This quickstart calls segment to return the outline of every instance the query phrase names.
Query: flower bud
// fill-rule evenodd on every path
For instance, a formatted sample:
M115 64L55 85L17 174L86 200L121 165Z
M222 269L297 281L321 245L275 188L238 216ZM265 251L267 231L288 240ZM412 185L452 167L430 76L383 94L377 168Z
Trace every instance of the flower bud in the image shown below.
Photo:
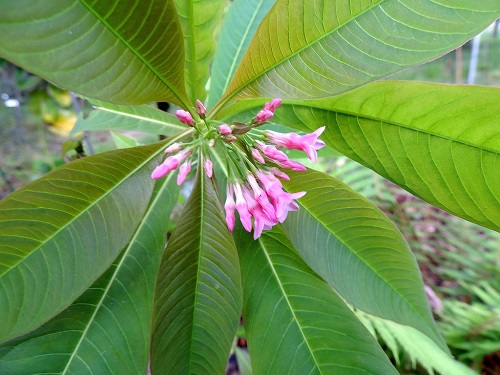
M203 164L204 169L208 178L212 178L213 172L213 164L211 160L207 159Z
M263 123L267 121L273 117L274 115L274 113L272 111L263 109L257 113L256 118L255 118L258 123Z
M276 98L269 102L265 103L264 107L263 108L264 110L268 110L274 113L277 107L281 105L282 103L282 99L278 98Z
M200 100L196 100L197 111L198 115L202 118L204 118L206 113L206 108Z
M218 127L218 133L221 135L227 135L232 134L232 130L231 127L226 124L223 124Z
M187 125L193 125L193 119L191 115L188 111L182 110L177 110L176 113L176 115L181 122Z

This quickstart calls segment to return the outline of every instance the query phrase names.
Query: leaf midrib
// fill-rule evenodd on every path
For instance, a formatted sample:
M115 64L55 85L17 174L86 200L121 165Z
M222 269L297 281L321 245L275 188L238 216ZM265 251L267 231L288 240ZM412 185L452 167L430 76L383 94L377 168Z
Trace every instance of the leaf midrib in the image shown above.
M246 87L247 87L252 83L280 65L294 57L313 45L328 37L333 33L362 16L366 13L377 7L381 6L381 4L390 0L380 0L379 2L367 8L353 17L346 22L341 24L307 44L303 46L296 51L286 56L282 59L273 63L273 64L263 70L247 81L242 85L240 87L224 96L214 108L209 115L209 119L215 116L224 106L230 100ZM248 49L242 59L248 54ZM260 25L255 34L257 35ZM276 2L271 9L275 7ZM269 17L270 11L266 17Z
M143 121L145 121L162 125L170 127L174 127L179 129L180 130L184 130L187 128L180 125L159 120L153 118L145 117L130 113L117 111L118 110L113 110L108 108L97 106L96 105L96 109L111 113L122 116L132 118ZM150 107L153 109L155 108Z
M195 354L194 350L195 340L195 335L194 335L196 323L197 311L199 288L200 283L199 278L201 274L201 263L203 259L202 253L204 232L204 215L205 199L204 201L205 193L205 188L204 173L200 170L203 168L198 168L197 172L199 177L200 185L200 199L199 203L200 213L200 230L199 243L198 248L199 248L196 272L196 282L194 294L192 328L191 333L190 344L189 357L190 357L188 370L188 374L192 374L192 358ZM198 161L198 165L201 166L202 165L201 152Z
M149 208L135 232L123 254L122 258L113 273L99 301L95 306L95 310L85 327L80 338L71 355L66 366L61 375L66 375L79 349L96 318L98 313L103 305L106 298L123 265L126 260L128 255L132 249L138 236L139 236L142 229L147 225L148 218L155 212L157 202L162 198L161 193L168 185L168 181L173 178L173 174L170 174L167 178L163 186L149 206Z
M190 66L191 74L191 87L193 91L193 96L192 100L195 100L199 98L203 101L203 98L200 98L200 94L198 91L198 80L199 76L198 67L197 61L198 63L195 37L196 33L196 29L194 23L194 5L193 0L189 0L187 5L188 11L188 19L187 21L189 25L190 35L189 41L190 47L189 53L191 57L191 62Z
M255 10L251 17L250 21L247 25L247 27L244 31L239 44L237 48L229 70L227 73L226 79L223 86L222 93L224 93L229 85L235 69L236 64L244 43L256 17L259 11L262 6L264 0L259 0L259 2L255 9Z
M347 111L341 109L329 108L321 106L313 105L315 106L307 106L299 104L291 104L294 106L300 106L309 108L322 110L330 112L333 112L353 117L367 120L382 123L386 125L391 126L402 128L412 131L422 133L430 136L435 137L462 144L479 150L488 152L500 155L500 150L496 150L473 143L460 139L454 138L441 134L404 124L391 120L387 119L383 119L373 116Z
M292 107L288 110L291 114L293 107L299 107L315 110L319 110L350 116L355 118L378 122L388 126L392 126L402 128L411 131L420 133L439 138L471 147L479 151L483 151L498 155L500 155L500 150L497 150L464 140L450 137L442 134L420 128L397 122L393 120L381 118L374 116L370 116L362 113L349 111L335 106L331 107L317 103L310 105L305 104L295 100L284 100L281 110L285 111L288 107ZM250 99L248 106L246 105L240 108L235 112L231 112L225 115L223 119L233 116L243 112L249 111L255 108L260 108L260 102L258 106L250 103L253 101L262 101L259 99ZM311 130L315 129L310 128L306 122L300 120L303 124ZM282 120L279 124L284 126L293 127L293 125L282 124ZM314 99L316 102L318 99Z
M316 367L320 374L323 373L314 352L309 343L307 338L297 317L290 301L287 293L284 288L280 278L277 272L271 259L268 251L261 236L258 241L262 249L271 270L278 284L284 298L287 303L288 307L299 330L303 339L306 344L313 359Z
M186 110L190 111L190 105L185 100L183 96L179 93L177 89L170 84L149 62L145 60L141 54L134 48L121 36L116 29L111 26L107 21L88 4L86 0L79 0L82 5L100 22L112 33L116 36L119 41L125 45L127 49L135 55L156 77L164 84L185 107ZM171 5L175 10L175 8L171 2L173 0L166 0L165 6Z
M391 290L397 295L401 298L410 309L415 312L418 317L420 317L427 327L431 329L431 332L434 332L432 325L427 324L426 319L422 317L421 313L417 312L413 306L395 289L380 275L373 270L367 263L354 252L351 249L345 242L342 238L337 235L336 232L330 230L328 226L308 209L301 201L301 198L298 201L301 207L308 212L311 216L315 218L317 222L321 223L325 230L333 236L340 241L343 246L360 261L365 265L367 269L379 279L383 281L385 285L389 285ZM308 181L310 184L312 181L310 178ZM336 291L338 289L332 285ZM322 187L321 190L326 190ZM317 185L320 186L324 186L326 185ZM319 178L315 178L316 181ZM428 336L428 334L425 335Z

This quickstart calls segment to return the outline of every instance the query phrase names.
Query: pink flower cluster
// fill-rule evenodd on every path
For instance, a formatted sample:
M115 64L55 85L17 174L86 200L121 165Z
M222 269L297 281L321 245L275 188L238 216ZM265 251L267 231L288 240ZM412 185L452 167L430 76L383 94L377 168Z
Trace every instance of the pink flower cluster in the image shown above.
M225 204L226 218L226 222L230 231L234 230L235 220L235 211L239 213L240 220L244 228L250 233L252 229L252 219L253 217L254 239L259 238L263 230L271 229L275 225L280 222L281 223L286 219L288 212L298 210L299 207L295 200L303 196L306 192L300 192L291 194L284 191L281 182L278 178L289 180L288 176L276 168L273 168L267 171L259 170L255 174L249 173L245 182L237 182L227 185L227 196Z
M188 144L172 143L164 152L170 154L163 163L156 167L151 176L154 179L160 178L179 167L177 183L182 184L191 170L191 156L197 148L205 150L215 145L216 141L223 142L227 155L235 169L228 171L227 195L225 203L226 221L229 230L233 231L236 219L235 215L236 211L243 226L249 232L253 231L254 240L259 238L262 232L285 220L289 212L298 210L299 206L296 200L302 197L306 192L289 193L284 190L281 180L289 180L288 175L275 166L296 171L306 171L305 166L289 158L281 149L304 151L312 162L317 162L317 151L326 144L317 138L324 132L324 126L309 134L301 135L294 133L283 133L267 130L263 131L256 129L273 117L276 110L282 103L282 99L276 98L266 103L253 119L246 123L222 124L215 127L207 122L205 106L199 101L196 102L197 113L200 119L195 121L190 112L179 110L175 113L182 123L196 128L200 136ZM212 179L213 171L213 164L205 154L203 160L203 167L207 176ZM204 126L198 127L197 121L205 122ZM204 141L206 146L199 147Z

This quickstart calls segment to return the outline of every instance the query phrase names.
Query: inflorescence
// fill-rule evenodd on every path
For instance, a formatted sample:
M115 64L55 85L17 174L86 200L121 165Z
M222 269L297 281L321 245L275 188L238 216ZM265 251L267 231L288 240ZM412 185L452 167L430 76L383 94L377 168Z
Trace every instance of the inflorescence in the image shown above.
M288 175L278 168L305 171L306 167L290 158L279 149L298 150L305 152L311 161L317 162L317 151L326 144L318 138L326 127L321 127L312 133L303 135L292 133L281 133L274 131L256 129L273 117L276 110L282 103L282 99L276 98L268 102L248 123L219 124L215 125L206 120L206 107L198 100L196 104L200 122L195 122L191 114L183 110L177 110L176 115L182 123L195 128L197 135L190 143L172 143L164 151L169 155L164 162L155 168L151 176L154 180L163 177L173 170L179 169L177 180L178 185L182 184L191 170L193 156L199 150L203 167L207 176L213 178L213 164L210 158L209 149L215 147L218 143L223 145L222 149L226 159L227 180L225 208L227 225L230 231L234 230L236 210L244 228L249 232L253 229L254 239L259 238L263 230L267 230L286 219L288 212L298 210L299 206L295 200L303 196L306 192L289 193L284 190L280 180L289 180Z

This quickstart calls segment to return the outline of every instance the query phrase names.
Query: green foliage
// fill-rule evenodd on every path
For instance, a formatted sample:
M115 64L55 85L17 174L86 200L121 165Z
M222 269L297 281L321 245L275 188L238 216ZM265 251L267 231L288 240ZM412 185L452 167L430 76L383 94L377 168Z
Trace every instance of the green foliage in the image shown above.
M474 375L476 373L461 363L454 360L441 351L429 338L413 328L395 323L395 322L366 314L356 310L356 314L372 333L379 336L387 345L396 359L397 363L400 364L399 354L402 348L409 355L413 369L418 361L430 374L434 374L434 370L440 374L467 375Z
M455 356L467 363L472 363L476 369L480 369L479 363L486 355L493 354L499 350L500 329L498 315L500 280L500 267L498 255L499 233L491 231L450 215L415 198L358 163L343 157L334 160L335 168L330 172L378 205L398 226L414 251L424 272L424 282L441 294L441 301L434 295L434 307L439 318L438 323L448 344ZM427 345L406 327L357 311L357 313L372 331L375 326L379 337L391 350L398 363L402 362L399 355L400 349L404 349L414 365L417 361L428 368L429 373L433 369L444 374L459 374L461 370L449 368L445 363L452 363L434 350L433 345ZM431 362L429 358L436 358L436 362Z
M287 195L277 183L266 189L273 211L260 213L265 232L260 236L256 211L245 222L254 228L254 240L238 226L231 235L231 200L234 191L242 223L254 197L238 197L237 182L267 168L250 157L255 137L267 141L255 114L268 99L279 95L285 101L275 114L276 123L307 132L326 125L321 138L332 149L368 167L421 198L456 215L495 230L500 230L498 89L398 82L372 82L408 67L433 59L466 41L500 16L499 1L358 0L292 0L233 2L220 26L226 1L55 0L43 5L31 0L5 0L0 15L0 56L86 98L99 107L87 117L81 116L74 131L129 130L172 136L163 142L108 152L72 162L0 201L0 369L7 373L72 373L127 374L145 373L149 361L152 374L223 374L242 311L251 355L237 354L253 373L397 374L396 368L343 299L375 317L370 322L391 347L404 346L419 360L433 350L426 367L440 371L462 367L452 362L429 309L417 265L401 233L372 203L340 181L314 170L290 173L291 180L282 183L288 192L306 191L306 196ZM482 308L451 305L446 308L460 316L457 327L446 323L447 338L464 337L463 326L492 322ZM182 170L197 169L196 178L184 185L181 196L189 196L181 208L173 206L180 200L171 172L164 183L151 182L178 167L181 156L187 158ZM190 113L178 119L151 106L151 101L172 102ZM494 290L486 286L472 291L486 302L497 301ZM481 330L483 342L497 337L496 323ZM216 131L219 125L233 118L231 139ZM172 151L165 162L164 148L184 141L182 152ZM207 99L213 104L206 116L194 102ZM385 180L372 179L377 199L389 196L377 188ZM474 350L467 345L470 359L484 354L488 345ZM114 135L120 147L135 143L125 135ZM221 193L228 183L228 200L223 208ZM215 163L213 177L209 172L208 159ZM217 52L213 41L220 29ZM353 182L362 182L366 169ZM323 144L315 140L314 150Z
M236 97L240 99L252 97L280 97L288 99L312 99L336 95L403 69L435 58L450 50L451 45L459 45L493 22L498 16L499 6L495 0L483 1L479 4L474 0L463 0L458 8L449 0L440 3L424 1L407 0L403 1L363 0L353 3L349 0L327 1L278 1L262 22L247 50L221 103Z
M152 192L153 183L147 179L153 165L157 163L163 144L156 144L131 150L110 152L74 162L51 173L0 202L0 247L3 251L0 267L0 314L4 323L0 329L0 337L2 341L32 330L65 308L91 285L111 264L129 240L142 219Z
M36 330L11 341L0 350L0 373L7 374L62 373L84 373L88 371L100 374L109 373L144 373L148 362L151 320L156 277L164 247L164 242L171 211L176 201L177 188L171 176L165 180L156 184L152 199L141 223L116 261L93 285L68 308Z
M33 72L65 88L89 97L119 104L142 104L149 101L172 101L180 105L187 103L184 87L184 50L180 25L173 1L154 0L150 2L143 12L135 12L136 7L144 6L135 0L105 2L91 1L53 1L45 4L35 3L30 0L8 0L2 3L4 11L0 17L0 55ZM12 40L20 41L12 44Z
M419 277L415 260L403 238L394 226L384 215L365 199L338 180L318 172L310 171L290 174L292 180L285 185L291 191L308 191L307 195L300 200L301 210L291 214L289 219L282 224L294 246L307 264L352 304L364 311L417 328L430 336L446 351L445 345L435 327L424 296L420 292L423 287ZM387 302L383 304L369 297L375 295ZM351 277L355 279L356 283L348 282ZM400 278L403 270L405 278Z
M466 286L478 300L474 301L469 304L455 300L448 300L443 303L443 309L440 313L442 320L441 327L449 345L459 353L459 358L469 360L480 360L488 354L498 352L500 348L500 288L495 288L486 281L482 281L477 285L470 285Z
M91 130L126 130L141 131L156 134L172 135L177 132L181 131L185 128L176 117L148 105L132 106L115 105L97 101L92 101L97 110L91 112L87 118L80 116L72 131L72 134L82 131Z
M155 317L151 357L152 372L177 374L188 373L223 373L239 320L241 308L241 285L239 273L239 263L233 239L224 223L221 203L213 180L206 177L201 171L197 176L198 181L183 211L166 249L159 274L155 300Z
M214 33L222 14L226 0L174 0L175 5L179 16L183 32L186 55L186 65L185 69L186 85L186 89L191 102L195 102L197 99L204 100L206 96L205 86L210 75L209 66L215 52Z
M238 250L240 254L244 289L244 309L245 329L252 358L253 373L261 374L282 372L292 374L317 373L354 374L374 373L379 374L393 374L397 373L386 359L380 355L381 350L340 297L319 278L300 258L282 231L274 229L265 233L258 241L253 241L241 230L236 233ZM348 352L355 352L359 359L354 362ZM344 333L345 329L350 333L347 337ZM270 329L274 334L267 334Z

